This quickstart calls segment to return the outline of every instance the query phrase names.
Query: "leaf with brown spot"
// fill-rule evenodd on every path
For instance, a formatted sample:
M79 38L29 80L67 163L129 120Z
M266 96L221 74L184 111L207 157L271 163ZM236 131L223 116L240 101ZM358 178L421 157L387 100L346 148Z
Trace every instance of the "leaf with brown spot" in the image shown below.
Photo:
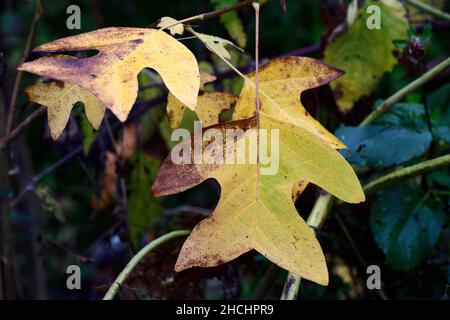
M331 139L312 117L306 116L300 103L292 97L299 99L299 92L325 84L340 75L340 71L310 58L289 57L275 60L262 67L260 77L260 94L262 105L260 112L252 116L255 105L255 88L247 81L235 106L240 106L239 116L245 115L250 117L216 125L204 130L214 129L225 136L228 129L239 129L243 130L236 143L216 147L212 154L213 163L175 164L170 155L165 160L152 187L154 196L174 194L192 188L210 177L215 179L221 184L221 197L215 211L196 226L184 244L175 267L178 271L196 266L211 267L229 261L254 248L282 268L323 285L328 284L328 274L324 256L313 231L297 213L292 200L293 187L299 180L313 183L344 201L354 203L364 201L365 197L357 177L352 168L334 148L337 144L344 146L336 139ZM263 175L259 173L270 165L261 163L231 164L223 163L221 155L234 156L243 151L247 159L257 151L258 127L267 130L268 134L279 132L279 140L274 142L279 148L279 169L274 175ZM191 155L195 154L194 139L186 139L172 149L172 153L189 150ZM217 143L215 138L202 144L203 153ZM247 149L245 141L252 141ZM273 143L268 139L269 149Z
M197 62L193 54L181 43L163 31L153 29L112 27L60 39L37 47L33 52L43 52L89 50L95 49L100 52L94 56L76 60L70 60L54 58L42 58L21 64L18 69L54 79L76 84L92 93L122 121L125 121L137 97L138 87L137 75L144 68L148 67L157 71L172 94L184 104L193 108L195 107L199 88L199 72Z
M77 85L65 82L52 82L50 83L38 83L25 88L25 92L29 100L47 107L48 121L50 132L53 140L57 140L66 126L68 122L72 108L78 102L83 102L87 118L93 127L98 130L105 113L105 108L99 100L93 94Z

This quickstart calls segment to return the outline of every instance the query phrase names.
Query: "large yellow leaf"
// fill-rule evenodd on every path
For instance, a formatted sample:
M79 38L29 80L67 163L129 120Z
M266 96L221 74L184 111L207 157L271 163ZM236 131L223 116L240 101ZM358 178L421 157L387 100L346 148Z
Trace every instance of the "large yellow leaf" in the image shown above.
M22 64L19 69L54 79L74 83L91 92L122 121L125 121L137 97L138 86L137 75L142 69L146 67L155 69L161 76L167 87L176 98L191 107L195 108L199 85L199 71L195 57L184 45L169 35L160 30L140 28L122 28L112 27L98 30L57 40L37 47L34 51L65 51L88 50L94 49L100 51L97 55L83 59L69 60L54 58L43 58Z
M355 20L346 32L334 38L327 46L324 53L324 61L346 71L345 75L331 84L338 105L341 111L347 111L352 109L354 103L360 98L371 93L376 87L383 74L392 70L397 63L397 59L393 54L395 47L392 41L399 39L406 39L408 24L405 10L401 2L396 0L382 0L378 1L368 0L362 8L358 10ZM367 7L375 4L380 10L380 29L369 29L366 24L373 12L367 13Z
M105 108L97 98L93 94L77 85L66 82L57 81L49 83L38 83L25 88L25 92L30 100L47 107L48 121L51 135L54 140L58 139L68 122L72 108L78 102L83 102L86 114L89 121L96 130L99 128L105 112Z
M221 184L221 198L214 212L207 218L198 224L184 244L175 267L177 271L196 266L214 266L229 261L250 250L255 249L278 265L294 273L323 285L328 284L328 275L324 256L314 233L297 213L292 200L293 187L300 180L313 183L344 201L357 203L365 200L361 186L352 168L333 147L343 146L338 140L327 135L325 130L311 116L307 115L298 100L300 92L326 83L339 76L340 71L309 58L289 57L274 60L262 68L260 76L261 111L252 117L255 107L254 88L249 81L243 88L236 106L237 116L251 116L247 118L219 124L205 129L218 129L224 136L231 129L243 129L246 133L237 139L247 141L257 139L257 127L267 130L269 135L278 130L280 140L272 142L268 138L268 149L278 142L279 150L279 169L274 175L262 175L258 173L269 165L260 163L232 164L221 163L221 152L214 153L214 162L199 164L174 164L170 155L164 162L152 188L154 195L159 196L180 192L199 184L210 177L216 179ZM195 154L194 140L187 139L174 148L178 150L183 147ZM237 154L239 143L224 145L223 154ZM256 146L246 148L247 159L256 152ZM208 150L216 140L202 143L202 151Z

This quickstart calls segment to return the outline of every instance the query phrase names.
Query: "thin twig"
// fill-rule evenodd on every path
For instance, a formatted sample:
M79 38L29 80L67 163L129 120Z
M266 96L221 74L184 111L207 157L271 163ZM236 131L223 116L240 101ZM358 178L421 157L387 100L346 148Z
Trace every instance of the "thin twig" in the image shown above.
M257 286L253 292L250 299L253 300L258 300L263 299L267 292L273 284L274 281L281 269L280 267L273 263L272 262L259 282Z
M18 126L2 139L0 141L0 150L2 150L7 147L10 143L16 139L26 131L34 122L36 120L47 111L45 107L40 107L24 119Z
M173 231L162 236L154 240L149 243L136 254L128 263L123 270L118 276L105 295L103 300L112 300L115 296L119 289L131 273L139 263L147 254L153 250L166 242L175 238L180 237L186 236L190 234L190 230L180 230L176 231Z
M447 20L450 20L450 14L443 11L437 8L418 0L405 0L405 2L409 4L426 13L433 15L433 16Z
M246 7L252 4L254 0L244 0L246 1L239 2L233 5L215 10L210 12L200 14L183 19L164 27L159 30L162 30L167 29L176 25L197 20L204 20L216 17L225 13L241 9L242 8Z
M17 71L10 104L9 106L9 110L7 124L5 132L7 137L12 129L16 108L17 99L19 91L23 73L23 71ZM32 44L35 34L37 22L38 22L43 12L40 0L36 0L34 15L32 21L26 44L22 58L20 64L24 62L28 55L31 49Z
M362 267L366 270L368 265L367 264L361 252L358 247L345 223L337 213L333 216L335 217L338 224L344 234L344 235L349 243L353 251L360 263ZM379 296L381 300L388 300L388 299L383 289L379 289L374 291Z
M364 126L369 124L373 122L376 118L389 109L396 103L408 94L414 91L445 70L450 66L450 57L449 57L437 65L433 68L429 70L418 78L402 88L387 99L382 103L361 122L360 126Z
M450 154L419 163L415 165L410 166L400 169L388 174L381 177L369 183L363 187L364 192L366 196L370 195L393 184L418 176L422 175L426 173L444 168L450 166Z
M28 192L32 192L35 188L38 183L45 177L64 164L82 152L83 146L81 145L71 151L54 163L37 175L31 178L29 182L25 187L11 203L11 208L17 205Z

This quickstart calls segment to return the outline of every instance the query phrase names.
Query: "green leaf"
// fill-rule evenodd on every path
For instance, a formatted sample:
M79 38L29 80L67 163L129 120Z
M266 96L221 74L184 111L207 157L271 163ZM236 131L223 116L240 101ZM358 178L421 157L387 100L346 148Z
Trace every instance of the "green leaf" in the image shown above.
M417 32L414 26L413 25L409 25L407 32L410 39L411 38L417 36Z
M393 40L393 44L398 48L406 48L408 46L408 42L405 40Z
M434 171L427 175L427 179L432 182L436 183L442 186L446 187L450 189L450 171L449 169L444 169L440 170ZM448 191L450 194L450 190Z
M83 137L83 150L85 157L89 154L91 147L95 140L97 135L97 131L93 128L86 115L84 112L79 112L80 126Z
M158 219L162 211L159 201L152 196L148 186L152 184L160 165L159 161L153 159L140 152L136 152L132 157L130 161L133 166L131 176L128 205L128 225L131 242L135 248L139 248L139 242L140 236L148 230Z
M427 22L424 27L420 38L423 42L428 42L430 39L431 35L432 27L431 23Z
M349 149L351 155L345 152L344 154L349 162L355 165L360 166L386 167L403 163L421 155L429 148L432 137L425 124L424 119L424 110L423 105L417 104L402 103L394 106L390 111L379 117L374 124L362 127L340 127L335 134Z
M433 207L428 198L428 193L424 196L424 191L407 185L400 185L393 188L380 192L372 207L370 221L370 225L376 241L378 245L386 255L386 262L397 269L406 271L411 269L420 263L429 253L434 246L438 238L447 215L440 208Z
M247 41L247 36L245 32L243 24L236 11L231 12L220 15L220 21L224 26L227 30L232 39L242 48L245 48ZM215 6L216 10L217 9L229 6L238 3L238 0L210 0Z

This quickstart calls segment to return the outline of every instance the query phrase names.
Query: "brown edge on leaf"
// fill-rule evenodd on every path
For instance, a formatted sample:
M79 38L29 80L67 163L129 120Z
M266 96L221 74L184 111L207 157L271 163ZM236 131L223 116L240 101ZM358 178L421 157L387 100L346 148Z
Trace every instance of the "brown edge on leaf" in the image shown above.
M177 165L172 162L171 157L171 153L169 152L158 172L151 188L151 191L154 197L164 196L182 192L199 184L210 177L202 175L197 168L198 165L194 164L181 164ZM256 127L257 120L256 116L252 116L252 117L244 119L225 122L213 125L202 129L202 134L209 129L218 129L222 131L231 127L239 128L245 131L250 128ZM192 150L194 136L191 133L191 150ZM177 146L181 143L185 143L182 140ZM181 183L176 183L181 180Z

